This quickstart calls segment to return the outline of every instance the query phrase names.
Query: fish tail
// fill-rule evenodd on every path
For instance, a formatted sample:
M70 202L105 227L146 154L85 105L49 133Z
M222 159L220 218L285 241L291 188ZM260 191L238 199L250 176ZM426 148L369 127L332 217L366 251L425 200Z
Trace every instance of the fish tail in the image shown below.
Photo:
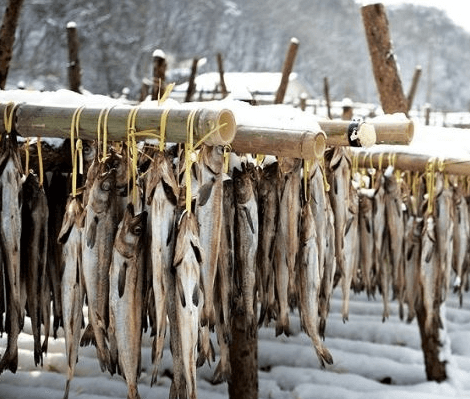
M261 327L267 316L267 310L268 306L267 301L265 302L263 301L260 308L260 315L258 321L258 327Z
M68 399L70 386L70 381L68 378L66 382L65 389L63 399Z
M323 345L319 345L315 347L317 355L318 358L322 368L326 367L325 366L325 363L329 365L333 365L333 358L331 354L327 348Z
M137 385L135 384L129 384L128 388L127 399L140 399L140 394L139 396Z
M213 376L212 383L216 385L225 382L231 382L231 370L230 363L226 362L222 362L222 360L219 360L219 362L216 368Z
M16 346L16 350L10 350L10 348L8 348L6 352L4 354L0 362L0 374L2 374L4 370L8 369L9 370L14 374L16 373L18 365L18 349Z
M88 346L92 343L95 347L97 345L95 336L92 325L88 324L83 334L81 339L80 344L81 347Z
M284 333L288 338L291 335L290 330L289 324L289 320L287 318L287 321L283 322L280 320L276 323L275 332L276 337Z
M326 321L326 318L324 317L320 317L319 326L319 334L322 340L324 341L325 339Z

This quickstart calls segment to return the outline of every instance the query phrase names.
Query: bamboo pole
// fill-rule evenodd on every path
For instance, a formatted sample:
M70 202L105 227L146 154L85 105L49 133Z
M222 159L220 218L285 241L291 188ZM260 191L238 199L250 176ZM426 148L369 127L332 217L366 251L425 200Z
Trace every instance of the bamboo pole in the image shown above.
M292 72L293 67L299 44L298 38L291 38L289 47L286 56L283 67L281 81L275 97L274 104L281 104L283 103L289 80L290 73Z
M326 137L323 131L314 132L305 130L296 130L278 129L247 126L238 126L236 135L231 145L234 150L241 153L257 153L269 155L275 155L287 157L310 159L323 157L326 146Z
M0 89L4 91L6 82L12 56L16 29L18 22L22 5L25 0L9 0L4 13L2 23L0 30Z
M385 114L390 114L399 112L407 114L408 104L403 92L402 83L399 74L389 31L389 25L384 5L380 3L362 6L362 15L375 81L379 93L380 101Z
M236 126L233 114L230 110L222 109L198 108L198 103L193 106L181 107L170 109L167 118L165 137L168 142L185 142L189 116L195 111L194 128L194 137L196 141L202 139L209 131L216 129L214 133L209 136L206 141L209 145L223 145L231 142L236 132ZM15 123L16 132L24 137L58 137L65 138L69 137L72 117L77 107L68 107L21 104L16 108ZM129 115L133 107L125 106L118 106L109 109L107 128L109 140L126 140ZM160 122L165 109L161 108L143 106L138 108L135 124L136 131L153 130L155 134L160 134ZM99 116L103 109L94 107L84 107L79 120L79 135L81 139L92 140L97 139L97 131ZM4 131L3 122L0 126L0 130ZM1 105L0 111L4 110L5 105Z
M223 57L221 53L217 53L217 61L220 78L220 84L222 96L222 98L224 98L228 95L228 91L225 83L224 74Z
M329 119L332 119L331 110L331 104L329 92L329 86L328 77L324 77L324 95L326 103L327 109L327 115Z
M78 56L79 46L76 23L72 21L67 23L66 30L67 30L68 50L69 57L68 70L69 87L71 91L80 93L81 79L81 72L79 58Z
M405 145L410 143L414 134L414 126L411 120L400 122L369 122L364 124L373 126L376 136L376 144L403 144ZM348 130L351 122L347 121L333 120L319 120L318 122L321 128L325 133L327 137L327 146L345 146L349 145L347 137Z
M382 153L363 150L358 150L354 152L358 157L358 161L359 167L370 167L371 163L376 168L378 168L380 164L384 167L388 165L388 160L393 158L393 163L397 169L423 173L426 172L426 168L429 164L429 162L436 162L436 164L442 165L444 172L453 175L470 175L470 160L466 160L450 158L444 158L440 159L423 154L419 154L408 152L401 150L382 152Z
M422 71L421 65L417 65L415 69L414 74L412 79L412 83L408 94L407 97L408 112L411 110L414 99L419 81Z
M185 102L190 102L196 90L195 80L197 72L197 68L199 59L195 57L192 62L191 72L188 84L185 100Z
M153 53L153 81L152 96L152 100L158 100L163 95L165 88L165 76L167 63L166 62L166 56L164 52L160 49L156 49Z

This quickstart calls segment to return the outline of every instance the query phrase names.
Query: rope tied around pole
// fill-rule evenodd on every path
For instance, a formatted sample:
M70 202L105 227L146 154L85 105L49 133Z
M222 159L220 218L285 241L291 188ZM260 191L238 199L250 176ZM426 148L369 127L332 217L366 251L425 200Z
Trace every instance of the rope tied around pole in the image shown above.
M85 106L81 106L74 111L71 122L70 131L71 150L72 162L72 197L75 198L77 194L77 162L78 152L80 152L80 158L82 158L82 141L78 138L79 132L79 122L80 116ZM77 147L76 149L75 137L75 133L77 138Z

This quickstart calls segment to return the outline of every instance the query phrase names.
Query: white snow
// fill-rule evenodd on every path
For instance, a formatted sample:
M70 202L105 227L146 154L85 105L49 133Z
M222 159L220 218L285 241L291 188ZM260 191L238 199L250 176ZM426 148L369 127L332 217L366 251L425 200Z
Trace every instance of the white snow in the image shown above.
M352 398L383 399L393 398L436 399L470 396L470 350L468 345L470 321L470 294L465 294L463 307L459 308L457 297L451 294L442 312L447 330L441 337L445 342L443 354L448 362L447 366L448 380L440 384L426 380L418 328L416 322L408 324L399 320L397 304L392 302L390 319L382 324L382 302L379 296L376 300L368 300L366 295L351 294L350 321L343 324L341 316L341 293L336 289L332 302L331 312L328 320L325 343L333 355L334 364L321 370L310 340L300 329L298 314L291 314L293 337L275 337L274 328L264 327L259 330L259 398L284 399ZM28 323L19 340L19 369L15 375L7 371L0 376L0 395L1 399L29 398L48 399L61 397L66 379L66 362L63 336L49 340L49 352L44 361L44 367L34 367L32 351L33 343L30 327ZM70 398L87 398L98 399L126 397L126 385L121 377L101 373L93 346L79 349L79 357L74 378L71 384ZM168 398L171 381L169 377L161 375L156 386L150 388L151 370L151 338L146 334L143 339L142 360L143 372L138 386L142 398ZM198 394L200 398L211 399L228 398L227 383L214 386L210 382L215 365L211 368L205 364L198 372ZM161 373L172 368L171 355L167 343L160 368ZM5 349L6 335L0 339L0 354ZM386 378L390 380L391 384L380 383Z

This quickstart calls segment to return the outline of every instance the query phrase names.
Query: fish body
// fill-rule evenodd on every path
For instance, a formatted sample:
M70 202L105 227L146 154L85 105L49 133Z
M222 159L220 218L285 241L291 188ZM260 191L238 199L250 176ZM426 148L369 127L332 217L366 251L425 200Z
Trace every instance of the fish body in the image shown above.
M136 399L140 397L138 393L137 382L141 369L142 308L143 296L143 281L144 273L142 253L142 242L145 231L147 214L145 211L135 215L133 205L129 204L125 211L123 219L119 226L113 247L112 260L109 275L110 282L109 299L110 318L109 331L112 362L117 362L119 371L126 381L128 389L127 399Z
M430 215L426 218L422 236L422 243L420 265L420 277L422 292L422 301L425 314L425 319L424 328L426 333L430 334L432 327L434 315L433 311L440 284L439 279L442 277L437 250L437 243L434 217Z
M152 166L149 196L150 204L150 223L151 247L150 252L152 281L156 326L156 332L154 345L155 351L152 355L154 366L152 378L152 384L156 382L158 368L163 352L167 323L167 307L168 275L173 256L174 242L175 211L179 194L178 186L172 170L171 160L162 152L156 152Z
M200 317L199 313L202 306L203 297L201 287L200 269L203 262L204 254L199 241L196 216L188 212L184 212L179 222L173 266L176 270L175 279L176 288L175 294L177 325L180 336L179 346L181 350L182 364L182 370L186 388L187 397L193 399L197 398L196 377L196 369L199 321ZM181 375L175 378L182 380Z
M403 211L403 203L401 197L401 191L392 167L390 165L384 173L385 203L385 210L387 234L389 238L389 257L392 273L392 284L394 297L398 300L400 308L400 317L403 318L403 311L405 279L403 255L404 251L404 245L405 225Z
M26 304L31 321L34 343L34 360L36 367L40 362L42 366L41 330L42 312L40 297L43 293L44 280L46 277L46 270L48 239L48 208L46 195L43 188L39 184L38 176L30 173L23 184L22 228L21 247L21 261L22 273L26 279L26 283L27 291L25 296Z
M22 191L21 183L22 169L17 149L16 138L10 137L2 137L2 152L0 157L0 243L6 276L7 298L7 317L9 321L7 347L0 361L0 375L6 368L15 373L18 365L18 349L17 340L24 321L24 311L21 307L20 293L21 287L20 270L21 272L20 259L21 231Z
M324 366L325 362L329 364L333 363L332 357L328 350L321 341L318 330L318 309L320 281L317 239L314 218L309 202L305 202L302 208L299 263L298 267L299 277L298 275L300 313L301 317L301 324L303 329L311 339L318 358L321 365Z
M452 264L456 277L453 286L454 292L458 293L461 301L462 301L462 283L464 276L465 263L469 245L470 233L470 218L467 203L461 191L458 187L454 187L453 196L454 201L453 246L453 260Z
M106 166L102 164L102 173L96 177L90 192L88 202L85 208L86 213L82 248L84 281L86 289L89 323L82 337L81 346L86 345L91 342L96 342L97 355L102 371L107 369L112 373L109 350L106 340L109 317L109 271L113 250L113 244L117 228L116 215L116 197L115 193L116 183L116 170L105 171Z
M243 170L234 169L233 174L235 201L235 260L237 277L243 305L243 310L246 317L246 325L248 334L252 336L256 331L255 309L256 269L256 264L258 244L258 232L259 227L257 202L250 171L247 166L243 165Z
M374 278L373 271L374 238L373 215L373 189L362 189L359 192L359 238L361 277L363 286L369 298L373 296L375 291L372 282Z
M273 261L279 210L279 199L278 195L279 177L279 167L277 161L263 167L260 180L258 186L258 206L259 232L257 260L259 277L259 295L261 303L260 317L258 323L260 325L264 322L268 312L270 287L273 283L274 279Z
M68 370L64 399L67 399L71 381L74 375L75 366L78 360L78 352L83 314L82 310L84 301L85 289L83 282L82 269L82 238L83 208L80 200L76 197L70 197L67 202L66 211L58 239L62 247L62 269L61 290L62 314Z

